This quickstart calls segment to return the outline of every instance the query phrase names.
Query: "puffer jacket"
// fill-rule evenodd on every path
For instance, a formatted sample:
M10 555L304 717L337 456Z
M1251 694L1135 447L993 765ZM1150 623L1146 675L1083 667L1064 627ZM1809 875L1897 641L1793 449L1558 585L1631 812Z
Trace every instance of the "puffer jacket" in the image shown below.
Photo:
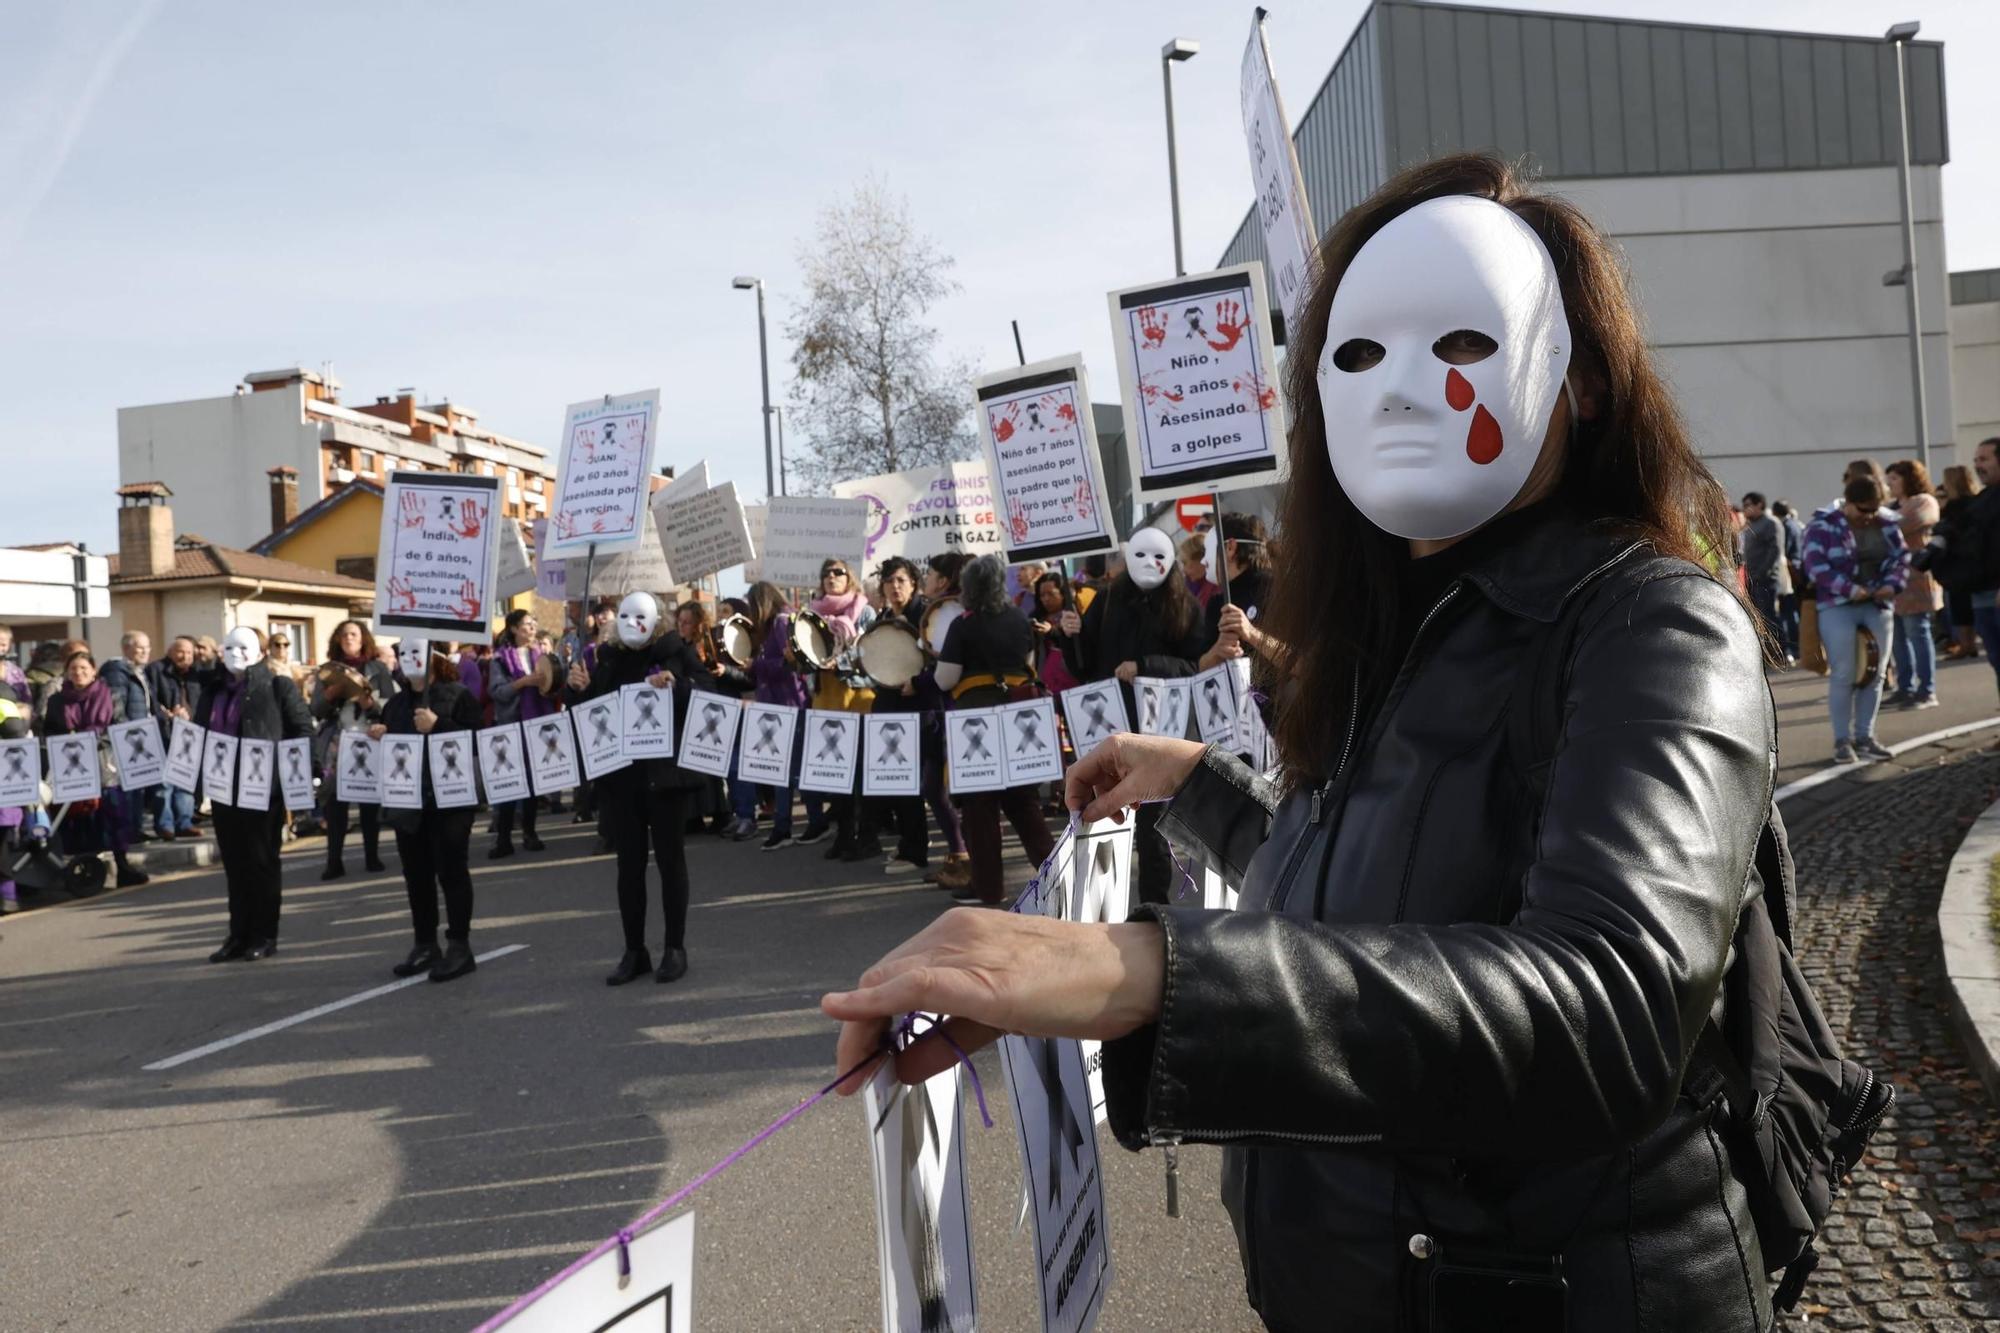
M1715 1004L1737 920L1759 891L1753 853L1771 796L1776 731L1755 628L1732 592L1693 564L1631 590L1599 576L1647 548L1556 513L1469 567L1429 610L1383 703L1309 779L1282 796L1232 757L1211 750L1161 820L1170 841L1244 885L1238 912L1142 907L1166 932L1167 976L1159 1021L1103 1049L1112 1127L1126 1147L1194 1142L1225 1145L1223 1191L1239 1240L1249 1298L1272 1329L1379 1330L1420 1329L1428 1249L1562 1257L1572 1329L1762 1331L1772 1322L1767 1283L1744 1193L1713 1130L1681 1085L1693 1043ZM1510 744L1510 709L1527 708L1546 636L1574 597L1577 632L1560 671L1562 735L1540 783L1525 781Z

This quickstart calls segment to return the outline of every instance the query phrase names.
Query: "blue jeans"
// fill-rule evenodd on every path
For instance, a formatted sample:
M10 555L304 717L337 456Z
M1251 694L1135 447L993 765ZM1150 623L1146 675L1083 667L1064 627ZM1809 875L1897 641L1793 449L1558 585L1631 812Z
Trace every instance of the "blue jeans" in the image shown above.
M1931 633L1933 613L1922 612L1898 615L1894 657L1899 688L1919 696L1935 695L1936 646Z
M146 791L156 831L171 831L182 834L191 832L194 809L194 798L192 793L164 783Z
M1801 622L1801 604L1798 594L1785 594L1779 598L1779 620L1782 644L1788 656L1796 658L1798 654Z
M1819 604L1819 630L1829 661L1829 709L1835 743L1873 737L1881 690L1879 674L1875 684L1863 689L1855 688L1858 631L1865 626L1881 644L1893 633L1894 616L1889 609L1871 601L1860 603ZM1996 617L1996 631L2000 631L2000 617Z
M791 835L794 824L792 806L795 788L778 789L744 780L740 775L743 740L739 738L738 750L728 783L732 809L737 819L755 824L759 793L770 793L773 798L773 831L783 838ZM818 826L824 822L824 803L819 792L802 792L802 797L809 825ZM803 724L795 727L791 767L794 774L798 771L804 739Z
M1996 677L2000 677L2000 607L1980 604L1985 600L1975 595L1976 600L1972 609L1972 622L1987 656L1995 671Z

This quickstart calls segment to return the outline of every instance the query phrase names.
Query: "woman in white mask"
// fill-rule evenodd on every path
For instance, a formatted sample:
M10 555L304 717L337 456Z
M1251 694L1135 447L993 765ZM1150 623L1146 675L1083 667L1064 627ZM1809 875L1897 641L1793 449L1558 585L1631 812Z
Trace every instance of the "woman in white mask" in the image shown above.
M673 758L641 759L596 780L606 833L617 857L617 893L624 938L624 953L605 983L621 986L652 970L657 982L674 982L687 971L685 932L690 892L684 840L687 817L705 777L682 769ZM566 680L571 706L642 683L667 694L652 706L670 720L684 717L693 683L709 674L699 654L679 636L650 593L627 594L616 610L615 640L600 645L593 665L573 664ZM656 972L646 942L646 885L649 858L658 863L665 937Z
M1774 1318L1767 1273L1793 1256L1766 1250L1742 1183L1759 1171L1718 1093L1720 1063L1692 1053L1739 1046L1743 1028L1708 1028L1737 935L1772 937L1760 888L1785 862L1770 819L1775 728L1758 629L1739 593L1693 561L1729 539L1727 501L1698 458L1644 343L1615 250L1575 207L1528 191L1500 159L1464 154L1410 169L1344 218L1328 237L1289 351L1290 466L1269 630L1287 648L1292 679L1274 721L1283 775L1271 786L1232 757L1180 740L1119 735L1070 770L1067 801L1087 819L1168 800L1162 830L1184 855L1242 884L1240 911L1137 905L1128 924L1091 926L993 913L951 912L822 1006L845 1023L836 1065L864 1059L895 1014L943 1011L958 1047L970 1049L1000 1030L1101 1039L1111 1127L1132 1148L1218 1143L1250 1299L1270 1328L1417 1329L1767 1329ZM1854 1162L1889 1095L1836 1061L1825 1114L1854 1117L1831 1151ZM926 1037L897 1058L906 1080L950 1064L953 1047ZM1738 970L1726 992L1751 1032L1761 1015Z

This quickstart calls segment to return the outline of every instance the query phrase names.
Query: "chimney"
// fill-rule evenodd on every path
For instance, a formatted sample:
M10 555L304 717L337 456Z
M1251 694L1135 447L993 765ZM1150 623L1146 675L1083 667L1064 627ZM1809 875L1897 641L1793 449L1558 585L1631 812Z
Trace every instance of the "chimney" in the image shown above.
M281 465L268 470L270 497L271 529L274 533L284 528L297 518L299 512L297 471L293 467Z
M144 481L118 488L121 505L119 512L119 573L122 578L162 577L171 573L174 565L175 535L171 509L166 502L173 492L161 481Z

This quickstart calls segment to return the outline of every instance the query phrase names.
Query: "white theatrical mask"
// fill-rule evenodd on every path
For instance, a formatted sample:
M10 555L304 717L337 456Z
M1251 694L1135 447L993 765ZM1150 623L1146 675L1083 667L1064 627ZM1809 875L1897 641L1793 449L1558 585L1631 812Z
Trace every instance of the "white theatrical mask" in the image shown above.
M616 632L620 642L627 648L641 648L651 641L660 623L660 614L657 601L650 593L634 592L624 597L618 608L616 618Z
M233 675L240 675L265 656L254 630L239 626L226 634L220 646L220 658L226 670Z
M1151 590L1166 581L1175 559L1174 547L1170 538L1158 529L1147 527L1136 530L1124 548L1126 568L1134 583L1143 590Z
M399 641L396 651L398 665L407 680L416 681L426 677L431 649L430 640L423 638L404 638Z
M1339 484L1360 511L1381 530L1406 539L1443 540L1468 533L1496 516L1518 495L1537 459L1570 361L1569 329L1557 274L1541 238L1513 212L1489 200L1461 195L1429 200L1396 217L1363 245L1343 275L1333 300L1317 375L1330 462Z

